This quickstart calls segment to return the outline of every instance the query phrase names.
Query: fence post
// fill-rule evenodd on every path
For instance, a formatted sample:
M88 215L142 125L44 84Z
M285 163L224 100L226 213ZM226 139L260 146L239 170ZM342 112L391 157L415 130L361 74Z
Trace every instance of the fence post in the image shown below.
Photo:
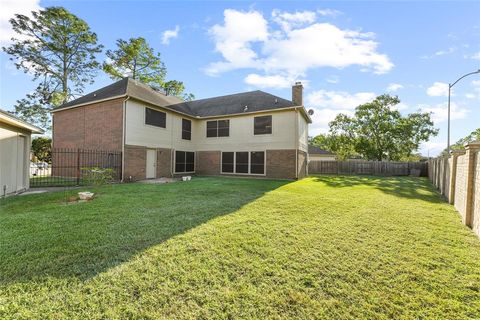
M472 142L465 144L467 164L467 177L466 196L465 219L464 224L472 228L473 208L473 203L474 199L473 196L474 188L475 166L475 156L477 151L480 150L480 142Z
M77 172L77 185L81 184L80 183L80 149L77 149L77 162L76 166Z

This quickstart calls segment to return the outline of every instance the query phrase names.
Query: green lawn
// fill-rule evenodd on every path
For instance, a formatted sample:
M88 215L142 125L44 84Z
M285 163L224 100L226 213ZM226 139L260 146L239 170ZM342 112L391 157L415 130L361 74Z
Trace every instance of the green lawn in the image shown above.
M192 182L161 185L137 184L113 185L98 189L99 196L93 202L64 205L65 192L0 199L0 318L104 319L121 318L143 319L178 318L297 318L360 319L393 318L416 319L422 318L449 319L478 318L480 314L480 240L460 222L459 214L443 200L424 178L326 177L310 177L297 182L218 178L194 178Z

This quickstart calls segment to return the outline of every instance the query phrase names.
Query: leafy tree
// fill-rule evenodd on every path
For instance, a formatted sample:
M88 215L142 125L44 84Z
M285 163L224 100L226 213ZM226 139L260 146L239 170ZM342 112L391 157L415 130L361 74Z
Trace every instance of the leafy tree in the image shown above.
M40 161L44 162L51 163L52 155L52 139L47 137L37 137L33 139L32 140L32 145L31 147L33 155Z
M434 128L429 113L413 113L404 117L393 107L401 102L397 97L393 97L389 95L380 95L371 102L358 106L353 117L342 114L340 114L329 124L330 128L330 133L336 143L332 148L335 153L339 150L353 150L363 157L369 160L399 160L406 157L410 157L419 147L421 142L428 141L430 137L438 134L438 130Z
M107 50L106 55L108 60L103 63L103 70L114 80L118 80L126 76L129 76L153 87L161 88L165 91L167 95L171 95L190 100L195 97L191 94L184 94L185 87L183 82L175 80L165 81L167 71L165 66L160 57L160 53L155 53L152 47L151 48L143 37L131 38L127 41L122 39L117 40L117 50Z
M97 44L97 36L90 29L87 23L62 7L50 7L43 10L32 12L32 18L17 13L10 21L13 30L18 34L18 38L12 38L12 45L1 48L12 57L9 58L15 63L16 68L32 75L34 81L39 82L36 90L17 102L15 109L15 114L26 120L31 121L48 130L50 121L48 111L53 107L66 102L76 95L81 94L86 84L92 83L99 66L94 56L102 50L102 46Z
M462 150L466 147L464 145L469 142L480 141L480 128L477 128L477 129L473 131L468 135L465 137L458 140L455 144L451 145L451 149L454 150ZM444 149L442 153L444 155L448 154L447 153L447 149Z
M311 139L309 143L322 149L333 152L339 160L345 160L353 157L357 157L358 155L355 151L350 137L346 135L335 134L320 134Z
M151 86L158 86L163 84L166 74L166 69L160 58L160 53L155 54L153 50L142 36L138 38L131 38L127 41L122 39L117 40L117 50L106 50L107 61L103 63L103 69L112 79L117 80L129 76Z

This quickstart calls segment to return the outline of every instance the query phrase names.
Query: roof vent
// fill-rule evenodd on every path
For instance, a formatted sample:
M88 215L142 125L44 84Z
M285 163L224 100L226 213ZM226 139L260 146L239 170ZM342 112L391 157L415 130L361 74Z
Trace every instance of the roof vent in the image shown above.
M248 111L248 107L249 106L245 105L244 110L244 112L247 112Z
M97 95L98 94L94 93L93 96L96 97Z
M278 99L276 97L275 99L275 104L277 104L278 103Z

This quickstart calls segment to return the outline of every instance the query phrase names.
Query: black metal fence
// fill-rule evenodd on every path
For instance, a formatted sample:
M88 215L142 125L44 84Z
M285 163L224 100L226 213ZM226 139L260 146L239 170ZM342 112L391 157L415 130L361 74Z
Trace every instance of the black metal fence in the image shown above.
M122 173L122 151L89 150L83 149L52 149L52 163L40 162L30 163L30 187L61 186L67 186L84 185L90 183L89 174L93 171L101 171L108 168L112 176L112 181L120 181Z

